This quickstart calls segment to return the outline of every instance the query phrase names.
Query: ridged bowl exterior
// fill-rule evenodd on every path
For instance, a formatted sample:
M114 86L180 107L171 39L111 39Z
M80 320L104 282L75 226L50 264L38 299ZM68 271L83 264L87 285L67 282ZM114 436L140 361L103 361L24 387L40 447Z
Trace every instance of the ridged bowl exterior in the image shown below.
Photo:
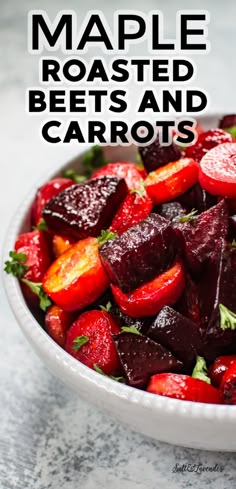
M3 281L10 305L25 336L46 365L56 376L80 395L100 408L106 410L113 416L137 431L156 439L174 444L195 448L211 450L236 451L236 406L215 405L176 400L148 393L116 382L91 370L76 360L68 354L51 339L36 320L26 305L17 279L4 273ZM29 229L30 209L37 188L56 174L47 174L32 190L28 196L20 206L11 223L6 238L3 255L3 261L7 258L9 250L13 249L16 238L19 233ZM105 151L107 158L111 161L132 159L136 150L132 147L107 147ZM202 117L199 121L206 128L217 126L220 115ZM63 169L73 166L80 170L81 156L63 166ZM61 167L58 174L62 171Z

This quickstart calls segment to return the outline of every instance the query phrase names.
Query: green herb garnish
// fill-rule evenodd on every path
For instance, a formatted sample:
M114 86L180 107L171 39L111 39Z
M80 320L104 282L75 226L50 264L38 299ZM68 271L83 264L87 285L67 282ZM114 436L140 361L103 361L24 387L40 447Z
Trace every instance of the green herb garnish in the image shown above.
M184 216L180 217L179 222L181 223L190 222L195 220L199 217L196 214L199 212L195 209L192 209L190 213Z
M140 198L144 199L144 198L146 194L146 190L145 186L144 181L140 181L140 184L138 188L131 188L130 190L130 194L134 194L134 193L138 195Z
M100 305L99 307L102 311L106 312L110 312L112 308L112 305L110 301L108 302L107 302L106 306Z
M63 171L62 175L64 176L62 177L68 178L72 180L76 183L82 183L86 181L87 180L86 176L78 174L75 169L71 168L72 169L67 169Z
M224 132L225 131L229 133L234 137L236 138L236 126L233 126L229 128L224 128Z
M85 344L89 341L89 338L86 336L81 335L81 336L76 337L73 342L72 349L76 352Z
M51 301L45 292L42 287L42 283L37 283L30 281L26 279L22 279L22 282L26 284L32 291L33 293L39 297L40 301L39 305L42 310L45 311L51 305Z
M192 377L206 382L206 383L211 384L211 381L207 374L207 368L206 363L204 358L198 355L195 366L192 373Z
M14 251L10 251L9 254L9 258L10 256L11 260L7 260L5 263L4 271L9 274L11 274L16 277L18 278L22 278L27 270L28 270L28 266L24 263L27 261L27 255L23 253L18 253Z
M94 364L93 366L95 371L100 374L104 376L106 376L113 380L117 381L118 382L125 383L125 381L124 377L120 376L118 377L110 375L106 375L102 370L97 364Z
M102 230L100 236L97 238L96 243L97 244L101 245L100 246L104 245L107 241L115 239L118 235L117 233L114 233L109 230Z
M105 158L103 152L102 147L98 145L94 145L90 150L86 152L86 153L82 159L82 163L84 170L85 173L88 178L90 178L92 174L96 169L100 168L108 163L108 162Z
M137 335L141 335L142 337L142 335L138 329L137 329L135 325L130 325L132 326L123 326L121 329L122 332L132 333Z
M226 329L236 330L236 314L232 311L222 304L219 305L220 319L220 326L222 330L228 330Z
M46 221L42 218L41 218L38 224L38 225L33 227L34 230L45 231L43 230L48 230L48 227Z

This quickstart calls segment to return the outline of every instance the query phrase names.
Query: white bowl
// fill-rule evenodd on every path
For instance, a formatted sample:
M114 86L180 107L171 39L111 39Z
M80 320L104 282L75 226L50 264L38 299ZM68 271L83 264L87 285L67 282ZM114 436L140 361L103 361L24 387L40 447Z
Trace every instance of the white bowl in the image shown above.
M236 451L236 406L206 404L177 400L148 393L116 382L86 367L67 353L50 338L34 317L25 303L18 281L12 276L4 274L4 283L10 305L23 332L35 350L47 366L57 377L70 386L79 394L99 407L106 410L113 416L138 431L159 440L188 447L211 450ZM4 248L4 259L7 258L9 250L13 249L16 238L19 233L29 230L30 216L29 210L36 191L36 186L20 206L9 228ZM135 148L115 147L104 149L109 161L133 159ZM202 117L199 121L205 128L216 127L219 119L220 115ZM79 169L81 156L63 167L64 168L73 166ZM54 173L46 176L37 186L41 185L56 174Z

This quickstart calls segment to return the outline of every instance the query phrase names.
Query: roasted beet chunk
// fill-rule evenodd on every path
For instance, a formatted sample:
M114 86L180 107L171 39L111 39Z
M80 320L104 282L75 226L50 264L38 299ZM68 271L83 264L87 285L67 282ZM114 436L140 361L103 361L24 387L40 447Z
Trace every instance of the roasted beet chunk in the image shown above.
M204 264L214 251L217 242L220 238L224 238L227 236L228 228L228 207L223 199L219 204L204 212L197 218L190 221L180 224L176 230L177 233L182 240L184 251L185 260L189 268L193 273L198 274L201 272Z
M199 291L198 284L194 282L190 275L186 273L185 277L186 281L185 289L180 299L176 305L177 310L184 316L188 318L196 324L200 325L201 321L199 297Z
M177 358L183 362L185 373L190 372L194 365L197 355L201 350L201 337L198 326L194 323L168 306L166 306L160 311L147 333L150 338L166 347Z
M166 219L174 223L175 221L179 222L179 219L184 216L187 212L185 208L182 206L180 202L174 201L170 202L164 203L157 207L155 209L156 212Z
M226 115L220 120L219 124L219 128L224 129L228 129L234 126L236 126L236 114L228 114L230 115Z
M113 337L119 357L122 368L129 384L129 385L140 388L146 386L151 376L157 373L170 372L174 372L182 370L183 365L167 350L161 345L144 336L131 333L118 333L120 334L113 335Z
M203 190L201 186L197 183L188 191L184 194L178 198L178 200L181 204L181 205L187 209L187 212L189 212L193 209L197 209L199 213L203 212L217 204L218 201L216 196L211 195L207 191Z
M232 313L236 313L236 248L230 246L224 240L220 240L217 245L215 251L204 272L200 285L201 312L202 320L202 325L206 327L205 348L205 354L206 358L212 361L219 355L236 353L236 331L234 323L225 327L220 316L220 304L227 307Z
M166 270L172 263L176 253L178 241L174 231L169 222L160 216L152 213L148 218L131 228L115 239L107 242L100 250L100 255L104 266L112 282L120 288L125 293L134 290L142 284L151 280L156 276Z
M119 307L120 306L114 305L111 309L111 313L118 319L120 326L120 327L125 326L131 326L135 325L136 329L143 334L147 333L146 332L149 328L151 324L154 319L154 317L150 317L134 318L127 315L123 313Z
M99 235L102 229L108 228L119 206L127 194L128 190L124 179L113 177L104 176L96 179L93 179L83 184L79 184L68 188L49 201L46 205L43 211L43 216L49 228L54 232L68 236L77 240L89 237L95 237Z
M165 165L170 162L179 160L181 157L181 153L177 146L173 143L168 146L162 146L159 140L158 136L155 141L151 144L147 146L139 147L139 150L144 166L148 173L153 171L160 167Z

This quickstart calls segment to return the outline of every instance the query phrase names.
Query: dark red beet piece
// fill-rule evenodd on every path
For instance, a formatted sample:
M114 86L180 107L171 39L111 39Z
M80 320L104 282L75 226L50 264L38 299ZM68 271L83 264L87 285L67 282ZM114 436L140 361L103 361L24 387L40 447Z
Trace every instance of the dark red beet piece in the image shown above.
M219 128L224 129L228 129L234 126L236 126L236 114L228 114L230 115L226 115L220 120L219 124Z
M170 267L176 254L178 241L174 231L169 222L162 217L156 214L151 214L148 218L131 228L115 239L111 240L104 244L100 250L100 256L105 269L111 280L115 284L125 293L134 290L142 284L150 281Z
M236 215L234 215L229 217L229 232L227 237L227 241L232 242L236 240Z
M160 312L148 330L147 335L153 340L159 343L169 350L177 358L183 362L185 372L191 372L195 363L197 354L201 352L202 344L200 332L198 326L187 318L183 316L169 306L165 306Z
M180 299L176 305L177 310L184 316L188 318L195 323L200 325L201 321L200 311L199 294L199 289L197 284L193 280L190 275L186 273L185 277L186 279L186 283L184 291Z
M127 194L128 189L124 179L120 179L113 177L104 176L96 179L93 179L83 184L74 185L68 188L56 196L47 203L43 211L43 216L49 228L56 233L62 234L77 240L89 237L95 237L99 235L102 230L108 228L121 203Z
M196 219L190 222L181 223L175 229L183 244L185 260L190 270L195 274L199 274L202 270L204 264L214 251L217 241L221 238L226 238L228 231L228 208L224 199L215 206L204 212Z
M173 143L168 146L162 146L159 140L159 137L157 136L156 140L151 144L147 146L139 147L139 150L144 166L148 173L153 171L160 167L165 165L170 162L179 160L181 157L181 153L177 146Z
M217 197L210 194L207 191L203 190L201 186L197 183L197 184L193 186L190 190L177 199L181 204L181 205L187 209L187 212L189 212L193 209L197 209L199 213L201 213L212 207L217 204L218 200Z
M174 201L172 202L168 202L161 205L155 208L156 212L166 219L173 222L179 221L180 217L183 217L187 212L185 208L179 203L181 202Z
M134 318L127 315L123 313L119 307L115 304L112 308L110 312L119 320L120 327L125 326L130 326L134 325L138 331L139 331L143 334L146 334L146 332L149 328L154 318L152 317Z
M236 314L236 248L229 246L222 238L218 243L215 250L204 271L200 284L200 299L202 326L206 329L204 352L204 356L210 361L214 361L217 356L236 353L236 330L221 328L219 305L222 304Z
M181 362L177 360L174 356L161 345L144 336L131 333L120 333L112 336L116 347L122 368L130 386L141 388L146 386L151 376L156 373L171 372L177 372L181 370L183 366Z

